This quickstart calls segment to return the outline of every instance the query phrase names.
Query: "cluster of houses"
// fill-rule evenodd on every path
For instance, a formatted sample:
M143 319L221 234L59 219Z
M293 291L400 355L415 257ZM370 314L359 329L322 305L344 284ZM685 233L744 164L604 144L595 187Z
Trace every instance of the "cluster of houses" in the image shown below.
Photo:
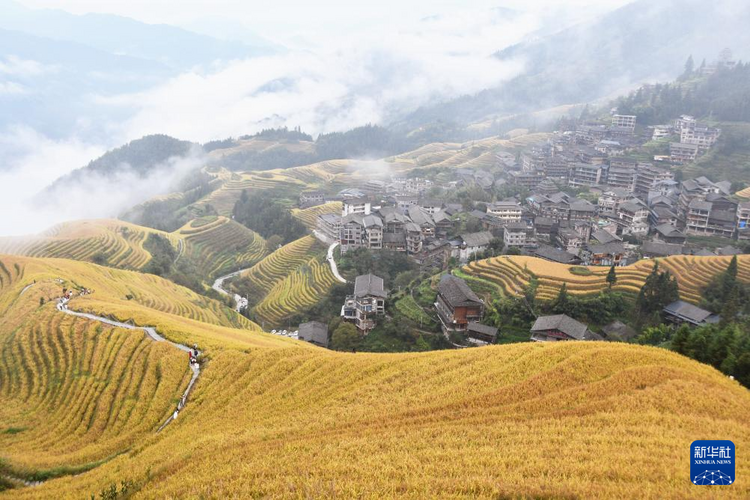
M685 244L690 235L750 240L750 202L739 202L731 196L729 181L715 182L704 176L677 181L669 165L691 162L714 146L722 132L683 114L671 124L652 127L653 134L637 126L637 117L612 111L610 124L578 124L556 132L546 141L517 154L497 152L495 165L487 169L454 169L453 180L440 184L421 178L392 177L387 180L369 180L358 188L347 188L331 197L321 192L304 192L300 197L300 206L311 206L335 199L343 202L342 213L319 215L315 235L328 243L339 242L343 253L360 248L405 252L421 265L444 270L452 257L462 264L493 247L493 240L502 240L505 249L516 248L522 253L569 265L627 265L638 259L682 254L727 255L741 253L736 247L727 246L710 251ZM434 309L446 336L457 331L474 344L494 343L498 330L482 324L484 304L460 278L446 274L440 282ZM353 294L347 297L340 314L365 335L375 326L377 316L384 314L387 295L380 277L367 275L356 278ZM561 315L538 318L531 332L531 340L595 340L603 338L572 318ZM499 192L515 194L489 203L475 203L475 210L468 210L448 195L445 200L430 198L427 192L453 192L464 185L485 190L492 199ZM717 316L681 301L664 308L665 318L678 324L702 325L716 321ZM642 145L651 139L671 138L670 155L643 162ZM321 325L300 325L300 338L323 339ZM611 330L621 336L626 325L613 325ZM467 221L474 221L471 232L461 232Z
M339 242L343 253L360 248L405 252L422 265L443 269L452 256L465 263L470 256L487 248L494 236L488 231L452 235L455 224L453 216L462 211L461 204L447 204L410 195L407 201L404 196L396 195L383 200L375 197L344 198L342 214L322 214L317 219L316 236L328 243Z
M637 116L613 114L610 125L576 125L573 130L558 131L545 143L534 146L517 156L504 152L496 154L495 174L485 170L456 169L454 181L438 186L449 192L467 184L489 191L509 186L518 194L467 211L459 204L429 198L424 195L435 184L422 178L391 178L390 182L371 180L359 188L349 188L330 198L319 192L306 192L300 198L301 205L336 199L343 200L342 214L323 214L318 218L316 236L330 243L340 241L342 253L358 248L381 249L405 252L422 265L444 268L451 257L462 263L489 249L493 238L502 238L505 248L516 247L523 252L559 262L595 265L626 265L642 257L655 257L686 253L710 253L701 249L686 249L684 245L688 235L713 236L750 240L750 202L739 203L730 198L730 181L714 182L705 177L677 181L669 167L655 162L645 162L626 156L637 151L649 138L636 133ZM704 126L691 117L683 115L668 127L654 127L654 134L679 133L680 143L697 147L701 153L709 149L719 136L720 130ZM458 218L477 220L483 230L464 234L455 233ZM718 253L737 253L737 249L725 248Z
M385 304L388 294L384 287L384 280L372 274L358 276L355 280L353 293L347 296L341 308L340 315L342 319L355 325L360 334L366 335L377 325L377 318L385 314ZM329 343L328 325L317 321L312 321L298 325L298 338L322 347L328 347Z
M446 337L453 332L461 332L470 343L477 345L493 344L497 337L497 329L481 323L484 313L484 302L471 290L463 279L446 273L439 282L435 305L435 314L442 326L442 330ZM347 296L341 308L340 316L343 320L354 324L361 335L367 335L377 324L378 320L386 314L386 301L388 294L384 287L384 279L372 274L367 274L356 277L352 294ZM299 325L298 338L323 347L328 347L328 327L323 323L313 321Z
M463 279L450 274L444 274L439 282L434 308L444 335L450 340L451 333L460 333L470 345L480 346L496 343L498 329L482 323L485 310L484 302L474 293ZM604 327L601 334L591 331L587 325L564 314L538 316L530 330L530 341L549 342L573 340L595 341L617 336L619 340L629 340L635 336L635 331L618 321ZM341 318L355 325L360 334L366 335L376 326L378 318L386 314L385 303L388 293L384 288L383 279L371 274L356 277L352 295L347 296L341 310ZM720 316L678 299L662 310L665 320L676 325L703 326L720 322ZM324 323L313 321L299 325L298 338L322 347L329 347L328 326Z

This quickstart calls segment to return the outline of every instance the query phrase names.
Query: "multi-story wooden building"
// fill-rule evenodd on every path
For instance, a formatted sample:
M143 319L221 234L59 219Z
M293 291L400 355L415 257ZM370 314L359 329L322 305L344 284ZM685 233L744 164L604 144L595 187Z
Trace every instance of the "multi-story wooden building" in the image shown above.
M481 321L484 311L484 304L461 278L450 275L444 275L439 284L435 306L444 332L467 332L469 323Z
M373 329L376 323L376 317L385 313L385 301L387 297L387 293L384 288L384 283L383 279L372 274L358 276L355 280L354 291L353 295L347 296L341 311L341 315L345 320L353 322L358 330L366 334Z

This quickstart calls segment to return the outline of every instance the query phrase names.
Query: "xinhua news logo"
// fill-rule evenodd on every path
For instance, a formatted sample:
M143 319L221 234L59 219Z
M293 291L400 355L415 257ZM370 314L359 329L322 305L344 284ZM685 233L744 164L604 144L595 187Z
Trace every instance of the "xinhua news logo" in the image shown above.
M735 447L733 442L728 440L697 440L692 443L690 449L690 468L691 482L695 485L731 485L735 480Z

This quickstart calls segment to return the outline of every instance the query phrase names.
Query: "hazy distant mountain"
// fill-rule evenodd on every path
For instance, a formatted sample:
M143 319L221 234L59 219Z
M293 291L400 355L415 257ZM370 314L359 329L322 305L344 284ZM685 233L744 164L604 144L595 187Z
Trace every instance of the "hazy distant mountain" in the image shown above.
M0 28L24 32L33 35L63 41L79 43L118 55L126 55L158 62L175 69L185 70L195 65L206 64L216 60L227 60L250 57L270 53L274 50L268 46L253 46L235 41L220 40L172 26L148 24L124 17L107 14L95 14L75 15L60 10L42 9L30 9L9 0L0 0Z
M591 101L646 81L671 80L681 72L688 55L693 55L698 66L703 58L712 61L723 48L730 47L738 58L747 59L750 55L750 3L734 0L719 0L710 4L700 0L638 0L590 22L564 29L554 34L525 41L496 53L495 57L506 60L522 60L527 67L522 75L496 88L423 108L414 113L398 125L408 128L416 128L435 121L449 119L460 124L475 122L493 116L523 113L565 104Z
M103 98L145 90L197 66L208 66L218 60L245 58L273 52L278 49L269 46L255 47L238 42L221 40L167 25L152 25L119 16L103 14L74 15L63 11L30 9L10 0L0 0L0 110L0 133L9 125L24 125L52 138L64 138L75 132L91 142L111 143L111 130L106 129L105 124L126 120L132 111L121 106L103 104Z
M201 166L202 149L199 145L186 141L179 140L166 135L150 135L130 142L118 148L109 151L89 164L55 180L36 197L37 202L42 205L53 206L81 196L103 196L108 199L108 190L113 198L117 193L128 192L127 206L139 203L151 196L165 193L174 188L183 178Z
M153 169L164 165L169 159L189 156L194 147L200 152L200 146L191 142L179 140L166 135L158 134L143 137L108 152L86 165L55 181L53 187L78 181L87 176L96 176L102 178L114 178L122 169L127 169L136 176L142 178L148 176Z
M174 70L158 62L130 56L116 55L78 43L59 41L18 32L0 29L0 110L0 131L7 125L21 124L30 127L50 137L64 137L74 130L85 130L87 118L96 114L99 107L95 97L142 90L158 83L174 74ZM91 122L90 138L95 139L98 134L107 134ZM112 109L110 117L118 119L118 109Z

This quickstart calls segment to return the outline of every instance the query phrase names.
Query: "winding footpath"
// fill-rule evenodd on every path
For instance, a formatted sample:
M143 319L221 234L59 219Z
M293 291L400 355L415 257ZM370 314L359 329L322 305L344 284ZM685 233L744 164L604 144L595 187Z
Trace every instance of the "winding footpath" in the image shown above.
M157 342L166 342L178 349L184 352L191 353L192 349L187 346L166 340L163 336L159 335L153 327L138 327L124 323L86 313L79 312L68 309L69 299L61 298L56 305L57 310L68 315L79 317L113 326L130 330L141 330L153 340ZM200 374L200 364L191 362L190 367L192 372L192 376L185 391L181 397L175 410L157 430L156 433L158 433L178 417L179 413L186 405L188 396L197 380ZM0 476L14 483L21 484L27 487L32 487L41 485L45 481L31 481L18 477L7 474L0 474ZM27 290L37 283L32 283L23 288L19 295L23 295ZM202 351L198 351L199 356Z
M217 278L212 285L212 289L221 294L227 296L232 295L223 286L224 282L227 280L238 276L251 268L245 268ZM339 244L339 242L335 242L329 246L326 258L329 264L334 277L341 283L348 283L339 273L333 254L335 249ZM235 302L235 310L239 312L248 305L248 300L238 294L234 294L233 298ZM319 240L322 237L315 231L315 235Z
M327 260L329 263L333 274L340 283L346 283L346 280L339 274L335 260L333 254L335 249L339 244L339 242L335 242L329 246L327 254Z
M212 286L212 289L225 296L229 296L230 294L227 290L223 288L224 281L228 279L233 278L250 269L251 268L246 268L220 277L215 280ZM234 294L233 298L235 302L235 309L238 313L243 307L247 307L248 303L247 299L242 297L238 294Z
M339 274L335 260L333 255L335 248L339 245L339 241L333 241L331 244L331 238L328 237L316 230L313 230L313 235L321 242L326 244L330 244L327 253L327 260L331 268L332 273L339 282L344 283L348 282Z
M173 263L173 264L177 264L181 257L182 257L184 250L184 241L185 240L182 239L178 240L178 254Z
M186 353L191 353L192 349L187 346L170 341L159 335L154 327L139 327L98 316L92 314L73 311L68 308L69 299L62 298L58 301L57 306L58 311L74 316L83 318L116 327L131 330L141 330L153 340L157 342L166 342L172 346ZM190 363L190 367L192 372L192 376L185 391L181 397L176 409L156 431L158 433L170 423L178 417L179 413L186 405L188 396L197 380L200 374L200 367L199 363ZM197 351L200 357L201 351Z

